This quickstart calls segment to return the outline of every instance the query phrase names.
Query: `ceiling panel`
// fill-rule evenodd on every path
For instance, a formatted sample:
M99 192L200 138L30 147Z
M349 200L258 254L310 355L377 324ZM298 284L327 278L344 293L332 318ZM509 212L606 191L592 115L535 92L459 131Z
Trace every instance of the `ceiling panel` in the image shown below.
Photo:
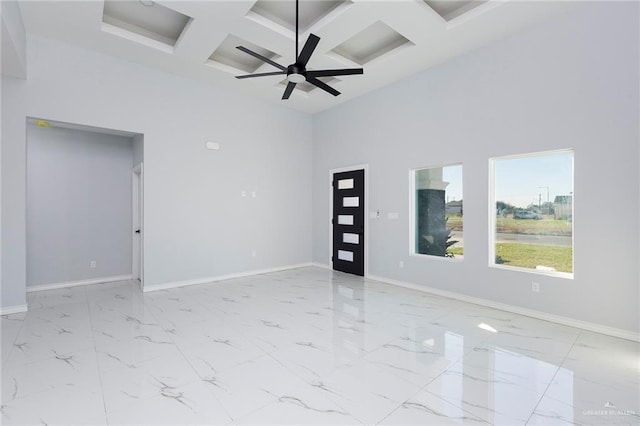
M217 62L248 73L253 73L265 63L248 54L237 49L236 46L243 46L270 59L274 59L278 56L273 52L248 41L240 38L230 33L216 49L209 58L210 61Z
M169 45L174 46L190 20L190 17L161 5L152 1L136 1L104 0L103 22L137 34Z
M487 2L487 0L422 0L428 5L444 19L449 21Z
M273 0L257 0L251 11L291 31L295 31L295 16L296 11L295 2L291 1ZM314 24L341 5L350 2L343 0L318 0L306 1L302 0L299 5L299 28L300 32L304 32L311 28Z
M381 21L378 21L368 27L347 40L332 50L334 52L358 64L363 65L395 49L407 44L411 44L410 41Z

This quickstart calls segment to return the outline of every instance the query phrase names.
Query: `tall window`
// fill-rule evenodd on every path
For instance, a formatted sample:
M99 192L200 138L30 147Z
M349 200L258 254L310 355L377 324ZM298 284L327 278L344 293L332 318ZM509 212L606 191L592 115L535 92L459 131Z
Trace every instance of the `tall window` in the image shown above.
M411 252L415 254L455 258L463 258L463 208L462 185L462 164L417 169L412 170L412 180L413 184L412 193L413 208L411 248Z
M495 158L490 161L493 172L493 187L491 193L493 239L490 262L497 266L530 270L555 275L573 275L573 150L565 150L508 157Z

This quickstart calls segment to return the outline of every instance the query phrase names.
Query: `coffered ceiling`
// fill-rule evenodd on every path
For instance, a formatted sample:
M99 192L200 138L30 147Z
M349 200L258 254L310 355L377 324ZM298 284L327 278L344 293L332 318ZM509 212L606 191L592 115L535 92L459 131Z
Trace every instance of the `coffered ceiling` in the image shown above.
M343 93L335 97L309 84L299 84L289 100L280 100L286 82L282 75L240 80L233 76L250 73L277 71L274 67L236 49L237 45L242 45L285 66L295 61L295 0L163 1L142 0L68 1L21 1L20 6L27 32L59 40L194 79L307 112L317 112L376 89L527 27L564 10L570 2L469 0L300 0L300 49L311 32L322 38L308 65L307 69L364 68L364 75L332 77L323 80Z

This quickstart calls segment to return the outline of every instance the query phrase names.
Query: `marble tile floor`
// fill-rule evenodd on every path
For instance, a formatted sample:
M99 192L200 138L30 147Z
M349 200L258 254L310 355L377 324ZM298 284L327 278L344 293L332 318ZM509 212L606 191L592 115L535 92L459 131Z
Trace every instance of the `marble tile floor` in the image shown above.
M640 344L317 268L306 268L144 294L135 282L129 281L33 293L28 294L29 313L2 316L1 424L129 425L155 424L265 424L424 425L473 424L528 425L621 425L640 424Z

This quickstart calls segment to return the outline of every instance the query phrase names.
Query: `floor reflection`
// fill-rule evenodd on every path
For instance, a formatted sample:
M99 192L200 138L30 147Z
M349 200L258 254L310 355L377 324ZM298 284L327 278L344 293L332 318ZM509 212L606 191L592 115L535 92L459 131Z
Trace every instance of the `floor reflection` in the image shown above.
M333 338L334 348L339 348L342 350L334 351L334 356L339 364L346 364L360 358L361 354L365 347L366 333L363 332L363 327L365 323L365 288L364 281L352 280L348 283L337 277L332 280L333 332Z

